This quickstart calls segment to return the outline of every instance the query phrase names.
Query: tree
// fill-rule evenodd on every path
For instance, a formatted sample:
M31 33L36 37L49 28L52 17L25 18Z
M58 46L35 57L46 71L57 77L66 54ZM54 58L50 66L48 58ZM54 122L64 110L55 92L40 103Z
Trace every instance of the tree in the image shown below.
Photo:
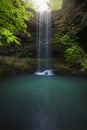
M27 2L23 2L22 0L0 0L0 45L4 45L12 43L15 43L19 45L20 44L20 40L17 36L17 35L20 31L24 33L29 36L31 35L27 32L27 26L25 22L26 20L30 20L31 17L33 17L33 13L28 11L27 12L27 8L31 7L30 6Z

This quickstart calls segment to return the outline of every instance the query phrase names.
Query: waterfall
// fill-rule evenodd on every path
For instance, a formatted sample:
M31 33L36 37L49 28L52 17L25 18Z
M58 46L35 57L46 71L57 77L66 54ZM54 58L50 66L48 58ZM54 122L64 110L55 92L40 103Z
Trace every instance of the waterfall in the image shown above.
M36 15L37 19L37 33L36 31L37 36L36 36L37 38L37 42L36 40L37 44L37 51L38 57L37 55L38 59L38 69L36 73L38 75L53 75L51 68L51 11L49 10L45 10L43 11L37 11Z

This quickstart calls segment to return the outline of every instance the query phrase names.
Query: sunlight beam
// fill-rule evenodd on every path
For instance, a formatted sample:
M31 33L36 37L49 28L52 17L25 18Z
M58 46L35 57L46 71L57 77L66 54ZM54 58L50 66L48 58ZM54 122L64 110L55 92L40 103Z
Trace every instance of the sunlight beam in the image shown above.
M35 4L35 5L38 9L37 10L41 11L48 10L48 5L47 4L48 0L34 0Z

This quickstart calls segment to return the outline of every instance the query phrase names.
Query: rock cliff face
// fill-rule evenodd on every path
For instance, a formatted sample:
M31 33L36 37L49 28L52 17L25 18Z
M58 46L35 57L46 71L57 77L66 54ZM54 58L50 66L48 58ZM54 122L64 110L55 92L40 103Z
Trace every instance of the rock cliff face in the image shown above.
M52 16L53 20L52 18L54 29L55 27L58 32L58 30L60 31L64 30L67 26L73 23L78 26L82 29L86 27L87 27L87 1L85 0L86 1L75 0L77 1L73 0L74 1L70 0L64 0L63 2L62 9L54 12L53 11Z
M79 39L80 37L80 42L84 48L85 48L87 41L87 0L63 0L63 2L62 9L54 12L52 12L52 16L53 30L55 32L62 32L68 29L66 28L72 24L76 25L75 26L80 28ZM87 49L86 50L87 52Z

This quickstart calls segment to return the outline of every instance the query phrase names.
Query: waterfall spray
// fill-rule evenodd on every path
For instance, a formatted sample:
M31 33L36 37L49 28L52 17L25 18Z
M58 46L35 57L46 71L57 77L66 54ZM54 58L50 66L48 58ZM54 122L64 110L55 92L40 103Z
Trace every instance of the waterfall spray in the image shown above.
M42 11L37 11L37 15L36 13L37 19L37 46L38 62L38 69L36 73L38 75L53 75L51 68L51 11L49 10L46 10Z

